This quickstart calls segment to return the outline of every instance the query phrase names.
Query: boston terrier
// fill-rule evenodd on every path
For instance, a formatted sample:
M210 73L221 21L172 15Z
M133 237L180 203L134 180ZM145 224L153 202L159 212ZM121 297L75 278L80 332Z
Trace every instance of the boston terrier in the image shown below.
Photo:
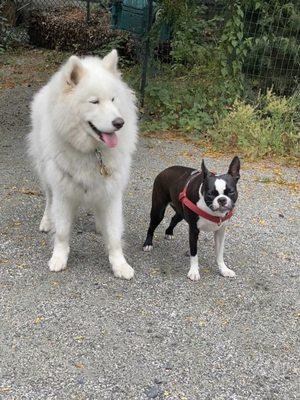
M223 258L225 233L225 229L233 213L233 210L238 197L237 187L237 183L240 177L240 160L236 155L231 162L227 173L218 175L208 171L203 160L201 168L201 172L187 167L179 166L173 166L166 169L159 174L154 181L152 197L152 205L150 217L150 224L148 230L146 239L143 246L143 251L151 251L153 248L153 235L155 230L163 219L167 205L171 205L175 212L170 224L165 233L165 239L172 239L175 226L184 219L189 225L190 269L187 277L194 281L200 280L197 251L197 244L199 231L214 232L215 249L217 262L220 273L226 277L235 277L235 272L227 267Z

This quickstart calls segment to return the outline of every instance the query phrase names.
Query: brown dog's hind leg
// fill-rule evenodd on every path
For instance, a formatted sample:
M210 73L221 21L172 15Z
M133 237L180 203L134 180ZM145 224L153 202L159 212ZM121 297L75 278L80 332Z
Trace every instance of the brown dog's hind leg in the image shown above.
M176 213L172 218L169 226L166 230L165 233L165 239L169 240L173 238L173 233L174 229L179 222L181 222L183 218L180 214Z
M164 218L165 210L170 201L168 193L167 193L161 188L158 179L154 183L152 197L152 206L150 216L150 224L147 232L147 236L143 246L143 251L151 251L153 248L153 236L155 230Z

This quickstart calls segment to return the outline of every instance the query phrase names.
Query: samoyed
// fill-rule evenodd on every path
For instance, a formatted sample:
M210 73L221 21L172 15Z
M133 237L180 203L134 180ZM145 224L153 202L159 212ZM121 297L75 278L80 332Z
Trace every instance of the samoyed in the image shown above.
M121 239L123 230L122 203L123 193L128 180L131 161L137 138L137 113L134 94L122 80L117 67L118 59L117 51L113 50L102 59L95 57L79 58L73 55L35 96L32 103L32 130L29 135L29 151L33 160L46 196L46 205L39 229L44 232L55 231L53 254L48 264L51 271L60 271L66 268L70 248L69 244L72 222L80 205L93 211L95 217L96 231L101 231L108 250L109 259L114 275L119 278L132 279L135 270L126 262L123 253Z

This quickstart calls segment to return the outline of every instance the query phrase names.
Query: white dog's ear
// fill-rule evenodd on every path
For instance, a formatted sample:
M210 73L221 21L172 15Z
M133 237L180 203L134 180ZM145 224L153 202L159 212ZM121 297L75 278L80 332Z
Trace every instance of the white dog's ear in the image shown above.
M118 54L116 49L114 49L102 59L102 64L106 69L115 74L118 74L117 63L118 65Z
M77 85L82 77L84 73L84 69L81 62L79 57L72 55L67 62L64 67L66 82L69 86L73 87Z

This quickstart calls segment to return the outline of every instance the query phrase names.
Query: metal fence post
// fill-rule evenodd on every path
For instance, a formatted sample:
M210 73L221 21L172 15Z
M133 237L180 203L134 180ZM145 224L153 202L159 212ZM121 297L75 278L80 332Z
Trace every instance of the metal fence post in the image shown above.
M140 89L141 97L141 107L145 106L144 105L145 90L147 77L147 72L148 64L150 49L150 32L152 23L153 7L153 0L148 0L148 16L147 27L145 44L144 45L142 70L141 81Z
M86 0L86 22L89 23L90 21L90 0Z

